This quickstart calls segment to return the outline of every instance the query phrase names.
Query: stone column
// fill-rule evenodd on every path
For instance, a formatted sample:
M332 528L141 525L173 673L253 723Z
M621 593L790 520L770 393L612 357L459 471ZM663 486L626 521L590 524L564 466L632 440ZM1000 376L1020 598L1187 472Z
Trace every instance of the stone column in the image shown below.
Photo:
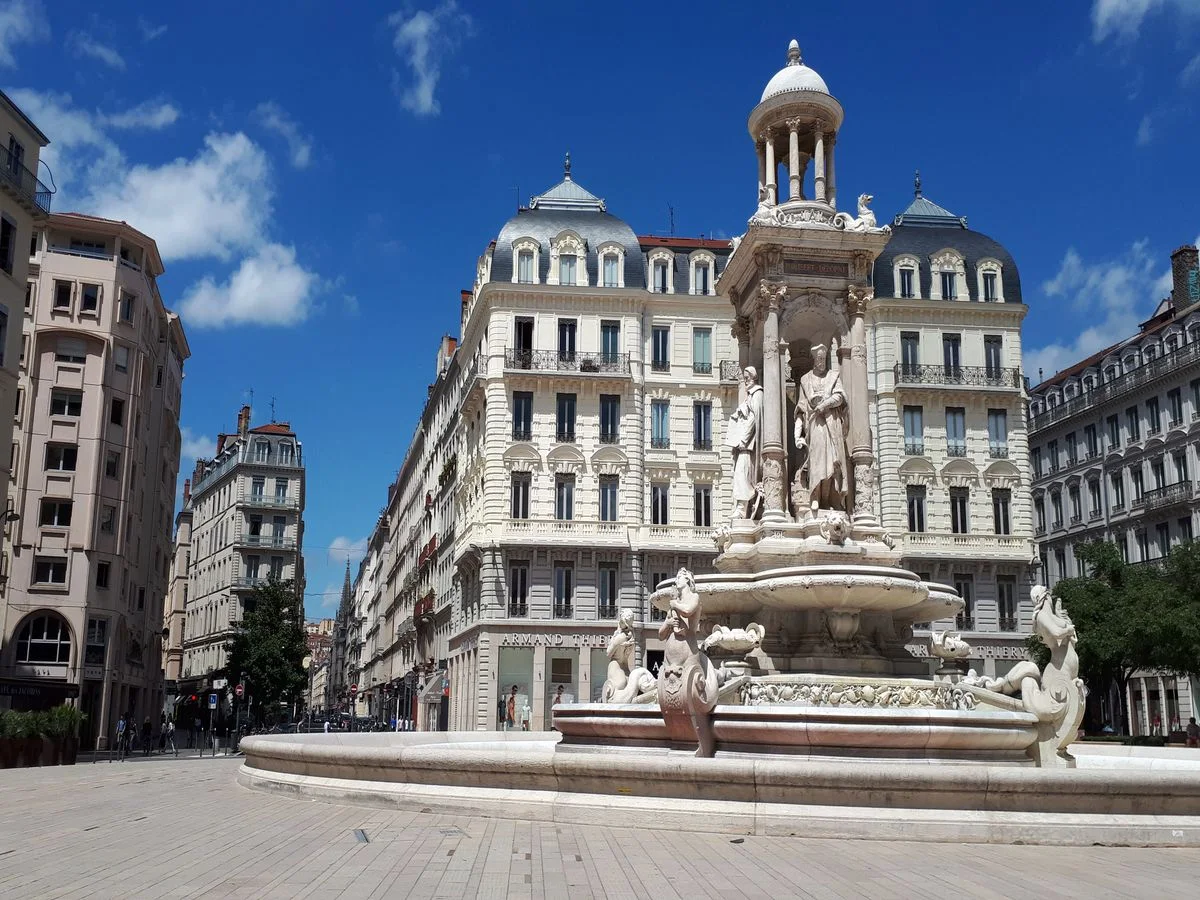
M750 332L751 324L748 317L739 315L735 317L735 321L731 329L732 334L737 342L738 352L738 405L746 400L746 388L741 374L750 363Z
M758 186L760 190L766 185L766 169L765 142L760 139L756 144L756 150L758 166Z
M836 185L834 164L836 132L830 132L826 140L826 174L828 202L836 208Z
M546 645L538 642L534 647L534 656L532 678L532 682L530 686L530 709L529 727L530 731L548 730L550 723L546 721Z
M815 168L814 181L814 200L825 202L826 198L826 183L824 137L824 122L818 121L813 124L815 144L814 157Z
M865 308L872 295L871 289L864 285L851 285L848 290L845 305L850 327L849 339L850 349L849 359L843 370L849 405L849 451L854 471L855 501L853 511L855 523L870 524L875 523L874 500L876 478L870 434L867 382L867 357L865 319Z
M764 499L763 521L786 521L786 504L785 495L786 449L783 442L782 423L784 385L781 380L779 353L779 319L782 305L787 293L787 285L780 282L763 280L760 285L760 300L759 313L762 323L763 347L763 404L761 428L762 479Z
M798 140L798 130L801 124L801 119L793 118L786 121L789 131L789 200L797 200L801 198L801 188L802 170L800 166L800 156Z
M1157 676L1159 699L1159 715L1161 726L1161 732L1164 736L1169 733L1169 724L1170 720L1165 681L1162 675Z
M766 183L769 203L773 204L777 203L776 179L777 175L773 141L772 129L768 128L762 133L765 144Z
M812 157L808 153L801 151L799 154L800 159L799 168L799 196L802 200L807 199L804 189L804 182L808 165Z

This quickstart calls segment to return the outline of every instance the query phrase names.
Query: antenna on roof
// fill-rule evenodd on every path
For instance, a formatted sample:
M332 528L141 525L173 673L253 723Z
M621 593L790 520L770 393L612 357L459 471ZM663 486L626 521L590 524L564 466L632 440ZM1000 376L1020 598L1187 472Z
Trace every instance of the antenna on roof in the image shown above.
M675 232L674 213L673 206L669 205L668 207L669 211L669 235L674 236Z
M254 396L254 390L251 386L248 390L249 405L253 410Z
M276 421L276 413L275 409L276 405L276 398L272 395L270 402L270 421L274 424Z

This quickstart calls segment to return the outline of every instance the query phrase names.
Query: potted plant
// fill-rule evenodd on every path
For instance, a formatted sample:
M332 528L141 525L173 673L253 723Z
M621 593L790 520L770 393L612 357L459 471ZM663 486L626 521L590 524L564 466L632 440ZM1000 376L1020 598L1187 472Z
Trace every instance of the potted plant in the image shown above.
M20 711L10 711L7 716L9 731L16 744L17 754L17 767L31 767L41 764L42 746L39 728L38 714L34 712Z
M0 711L0 768L17 768L19 757L19 746L16 734L17 728L17 716L22 715L14 711Z
M45 733L54 746L54 764L72 765L76 763L79 741L79 728L86 717L77 707L65 704L53 708L45 714Z

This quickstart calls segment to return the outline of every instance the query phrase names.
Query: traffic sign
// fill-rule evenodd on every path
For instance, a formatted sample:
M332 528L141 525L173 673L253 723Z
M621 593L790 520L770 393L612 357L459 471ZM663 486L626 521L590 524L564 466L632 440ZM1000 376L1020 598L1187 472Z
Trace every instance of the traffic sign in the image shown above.
M235 695L239 698L244 697L244 685L240 683L235 686Z
M349 689L351 694L356 694L358 691L358 686L355 682L355 684L351 684Z
M218 703L218 695L215 693L210 693L208 697L208 708L211 710L216 710Z

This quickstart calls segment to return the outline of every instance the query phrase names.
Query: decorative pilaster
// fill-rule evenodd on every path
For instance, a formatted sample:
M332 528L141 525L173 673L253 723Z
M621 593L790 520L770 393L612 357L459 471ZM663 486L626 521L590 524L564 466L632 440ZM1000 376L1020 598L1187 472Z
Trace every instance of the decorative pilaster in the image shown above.
M798 117L785 120L789 130L789 200L797 200L801 198L801 188L802 170L800 166L799 136L798 131L802 123Z
M826 173L828 201L830 205L836 208L836 185L834 163L836 136L836 132L830 132L826 139Z
M785 475L786 471L786 451L783 441L782 425L784 384L781 379L779 348L779 322L781 309L787 294L787 285L781 282L764 280L760 284L760 315L762 320L763 364L762 462L761 467L763 498L763 521L786 521Z
M756 148L758 167L758 188L760 192L759 201L763 200L762 193L766 185L766 169L765 142L760 138L756 143Z
M762 138L765 144L765 157L767 197L768 201L773 205L777 203L776 173L776 164L772 129L768 128L762 133Z
M826 183L824 137L824 123L818 119L813 125L815 145L814 154L815 169L814 180L814 200L826 202Z
M844 371L850 400L850 420L849 449L854 471L855 502L853 511L855 524L874 524L876 520L874 512L874 501L877 478L870 436L867 389L867 356L865 322L865 309L874 292L865 285L851 285L848 289L845 304L850 326L850 357Z

